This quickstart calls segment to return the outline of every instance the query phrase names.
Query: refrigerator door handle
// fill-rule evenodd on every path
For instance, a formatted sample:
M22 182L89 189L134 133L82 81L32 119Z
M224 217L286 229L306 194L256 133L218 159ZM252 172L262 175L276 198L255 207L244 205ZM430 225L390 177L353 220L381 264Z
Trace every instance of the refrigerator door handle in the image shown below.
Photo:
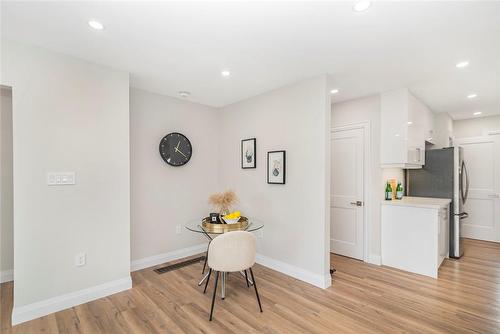
M468 197L469 187L469 177L465 162L464 160L462 163L462 172L463 170L462 179L465 174L465 190L464 188L464 184L462 180L461 188L463 203L464 205L466 202Z

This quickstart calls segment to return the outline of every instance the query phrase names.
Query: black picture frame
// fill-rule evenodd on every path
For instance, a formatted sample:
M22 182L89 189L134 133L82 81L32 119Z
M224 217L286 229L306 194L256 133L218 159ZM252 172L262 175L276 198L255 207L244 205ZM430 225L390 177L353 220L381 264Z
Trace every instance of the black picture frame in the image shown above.
M257 166L257 159L256 142L256 138L247 138L249 139L245 139L241 140L241 168L244 169L255 169ZM253 160L254 161L250 162L244 160L249 158L245 155L244 149L244 146L248 143L249 141L251 146L253 143Z
M284 150L279 150L277 151L269 151L267 154L267 183L270 184L285 184L286 182L286 151ZM282 180L276 180L276 176L271 176L272 170L270 164L270 159L272 155L278 155L280 154L282 155L281 160L282 158L282 171L281 175Z

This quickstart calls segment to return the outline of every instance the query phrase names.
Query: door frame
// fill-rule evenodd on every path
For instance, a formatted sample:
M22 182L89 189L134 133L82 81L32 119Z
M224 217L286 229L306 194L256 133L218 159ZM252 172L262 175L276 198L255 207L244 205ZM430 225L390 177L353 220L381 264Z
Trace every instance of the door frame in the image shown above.
M370 262L370 254L371 244L370 240L371 232L371 221L369 213L371 212L371 186L372 178L368 167L372 166L371 125L370 121L363 121L363 122L347 124L342 126L333 126L331 129L331 134L349 130L362 129L364 137L363 140L364 149L363 162L363 205L364 212L363 217L363 262ZM334 166L330 166L330 174L332 167ZM331 248L329 241L329 248ZM331 225L331 219L329 223ZM330 241L331 236L329 236Z

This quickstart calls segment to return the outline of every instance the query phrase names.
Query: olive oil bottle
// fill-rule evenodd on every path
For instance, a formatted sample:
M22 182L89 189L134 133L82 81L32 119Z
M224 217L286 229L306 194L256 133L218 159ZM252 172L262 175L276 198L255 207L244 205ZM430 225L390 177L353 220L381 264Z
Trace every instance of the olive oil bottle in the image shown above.
M393 191L391 186L389 182L386 183L385 196L385 200L392 200L393 195Z
M401 200L403 197L404 192L403 189L401 182L398 182L396 189L396 199Z

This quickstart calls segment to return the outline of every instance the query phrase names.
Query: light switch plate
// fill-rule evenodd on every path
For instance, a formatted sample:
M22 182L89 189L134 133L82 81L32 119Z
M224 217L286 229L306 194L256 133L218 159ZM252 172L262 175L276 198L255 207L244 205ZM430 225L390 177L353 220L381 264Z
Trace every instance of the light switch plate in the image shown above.
M76 183L76 177L75 172L50 172L48 173L47 174L47 185L75 185Z

